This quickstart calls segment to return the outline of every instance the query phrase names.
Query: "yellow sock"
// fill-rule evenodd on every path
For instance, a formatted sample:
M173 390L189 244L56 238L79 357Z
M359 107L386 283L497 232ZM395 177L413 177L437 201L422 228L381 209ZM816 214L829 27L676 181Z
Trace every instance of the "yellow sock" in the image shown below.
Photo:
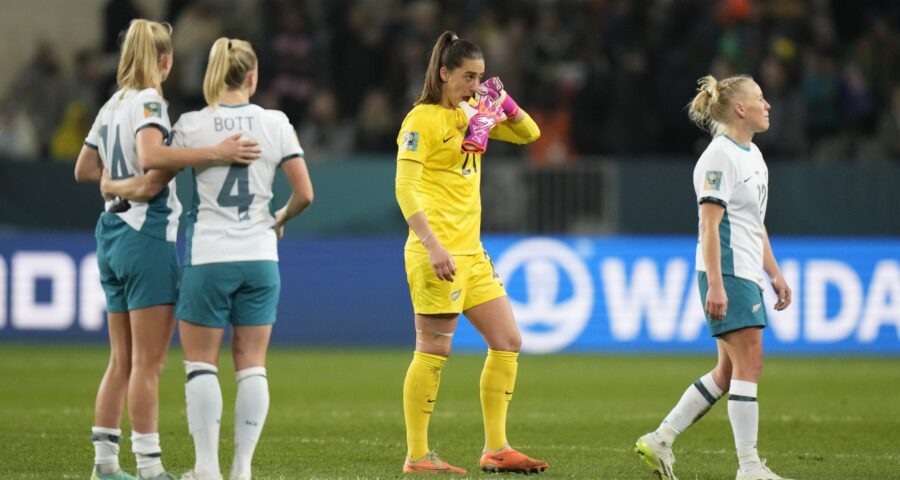
M518 352L511 352L497 351L489 349L480 380L480 393L483 415L486 448L493 450L499 450L507 444L506 429L506 421L508 405L511 400L515 385Z
M406 375L403 390L403 403L407 436L408 456L411 460L417 460L429 452L427 435L430 416L433 411L439 387L441 371L448 357L418 352L415 353Z

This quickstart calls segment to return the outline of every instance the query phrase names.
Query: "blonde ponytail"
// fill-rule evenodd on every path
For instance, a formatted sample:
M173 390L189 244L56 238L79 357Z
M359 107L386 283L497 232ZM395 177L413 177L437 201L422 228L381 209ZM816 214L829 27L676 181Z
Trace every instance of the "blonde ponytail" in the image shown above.
M249 42L242 40L220 37L212 46L203 85L204 98L209 106L214 107L218 104L223 94L229 90L238 89L245 83L248 74L257 66L257 57Z
M688 106L688 113L690 120L702 129L714 136L721 133L726 125L732 121L732 107L740 92L740 87L743 82L753 79L747 75L738 75L719 81L711 75L707 75L698 80L697 94Z
M163 55L172 53L171 25L142 19L134 19L130 24L123 41L117 75L117 83L120 88L141 90L147 88L155 88L162 96L162 75L159 69L159 61Z

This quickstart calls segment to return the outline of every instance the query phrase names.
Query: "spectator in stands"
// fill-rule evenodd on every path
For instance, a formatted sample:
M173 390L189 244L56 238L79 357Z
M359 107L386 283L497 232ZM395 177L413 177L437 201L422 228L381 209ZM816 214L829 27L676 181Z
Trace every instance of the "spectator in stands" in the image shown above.
M337 99L332 91L328 89L322 89L317 91L310 106L310 111L305 120L300 127L304 148L311 158L315 158L320 161L335 157L349 155L352 151L355 140L355 124L351 121L341 117Z
M316 40L313 29L301 7L291 2L283 6L276 30L270 41L269 49L273 56L275 73L270 86L279 96L279 102L284 112L295 122L301 124L306 118L306 114L315 93L315 80L318 66L319 44Z
M62 121L53 136L50 147L50 155L54 160L61 161L70 161L77 157L83 145L83 141L90 129L91 125L91 118L88 114L86 105L82 102L77 100L70 103L67 108Z
M0 111L0 159L5 159L17 161L37 161L40 157L38 135L27 113L16 106L12 105Z
M770 111L770 121L774 128L756 140L757 145L769 155L774 157L797 156L805 154L807 150L806 127L806 111L800 93L790 87L787 69L783 61L770 55L762 63L760 69L760 85L766 93L767 99L777 106Z
M900 81L894 87L888 105L888 110L883 113L878 123L878 133L872 154L873 158L894 160L895 164L900 165Z
M15 79L3 103L7 105L15 105L14 110L21 110L33 124L39 144L39 155L46 157L49 153L49 148L52 136L65 110L66 104L65 82L62 73L57 51L54 45L47 41L41 41L30 64Z
M203 95L202 86L210 45L224 33L224 17L219 10L219 3L214 0L195 0L181 11L172 27L180 33L173 37L174 47L179 53L175 60L175 77L171 83L176 84L177 105L191 110L203 104Z
M179 31L178 81L166 90L174 112L202 103L199 86L207 44L226 30L261 36L257 42L264 69L261 93L278 95L277 107L287 112L296 125L304 126L318 88L331 89L338 100L337 125L355 122L367 90L385 89L394 111L402 111L415 101L422 76L421 60L428 55L423 49L445 24L464 25L496 61L490 74L500 74L533 114L543 113L571 137L572 148L554 149L561 164L575 164L582 156L663 154L670 157L693 153L704 140L679 118L684 100L664 93L685 88L705 70L726 76L753 72L763 83L771 73L747 70L756 64L770 70L785 69L786 79L780 93L763 84L783 111L772 111L776 134L764 141L768 155L845 160L856 156L876 139L876 123L886 110L900 62L900 9L892 2L865 2L852 9L840 2L804 1L777 2L727 1L710 8L700 1L654 1L639 9L634 1L598 2L559 1L547 3L534 0L495 3L355 0L301 4L288 0L171 0L165 12L185 27ZM38 109L27 107L27 116L35 125L44 153L69 101L55 102L52 93ZM108 0L104 9L106 26L102 44L111 52L118 45L118 31L139 11L133 0ZM784 131L783 117L805 119ZM766 66L771 56L777 56L783 67ZM261 13L248 20L245 13L254 7ZM26 98L17 90L5 98ZM196 54L181 49L182 43L190 45Z
M383 90L376 89L368 92L364 98L356 122L358 127L356 135L356 142L354 149L358 151L382 154L394 152L395 147L394 143L397 119L387 93Z

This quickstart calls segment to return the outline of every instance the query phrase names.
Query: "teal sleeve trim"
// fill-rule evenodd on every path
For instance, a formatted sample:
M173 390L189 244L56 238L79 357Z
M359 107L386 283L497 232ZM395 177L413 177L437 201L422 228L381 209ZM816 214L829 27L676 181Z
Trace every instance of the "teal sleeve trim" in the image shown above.
M89 148L96 150L98 150L98 146L86 141L83 144Z
M707 196L708 197L703 197L699 199L698 204L702 204L708 202L715 203L720 205L723 207L727 208L727 202L721 199L715 197Z
M149 123L141 126L135 130L135 136L143 129L151 127L159 129L163 133L164 139L164 143L168 139L169 135L169 130L165 127L160 124L156 123Z

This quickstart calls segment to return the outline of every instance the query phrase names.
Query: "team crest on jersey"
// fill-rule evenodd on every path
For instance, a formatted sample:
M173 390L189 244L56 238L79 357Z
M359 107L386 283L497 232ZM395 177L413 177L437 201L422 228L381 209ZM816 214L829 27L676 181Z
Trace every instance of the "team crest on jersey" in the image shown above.
M704 190L720 190L720 187L722 175L722 171L707 171L705 175L704 186Z
M150 117L161 117L161 104L158 102L147 102L143 104L144 109L143 112L145 118Z
M419 138L419 132L411 132L404 133L403 139L403 143L405 150L414 152L417 151L418 144Z

